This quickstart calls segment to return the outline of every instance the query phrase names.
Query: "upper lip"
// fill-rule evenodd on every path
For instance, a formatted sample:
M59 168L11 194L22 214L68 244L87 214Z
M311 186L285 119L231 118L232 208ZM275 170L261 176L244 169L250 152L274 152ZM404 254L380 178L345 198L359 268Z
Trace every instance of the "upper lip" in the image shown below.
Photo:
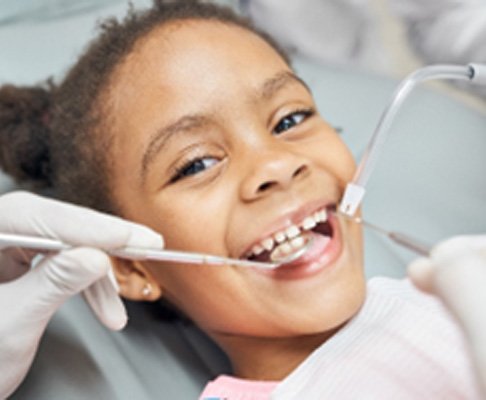
M326 200L321 198L321 199L308 202L300 207L296 207L292 210L279 217L266 227L260 235L250 243L242 248L244 249L239 254L239 258L242 258L249 253L254 246L266 238L270 237L279 232L293 225L298 225L302 222L304 218L310 215L316 211L324 208L336 203L334 200Z

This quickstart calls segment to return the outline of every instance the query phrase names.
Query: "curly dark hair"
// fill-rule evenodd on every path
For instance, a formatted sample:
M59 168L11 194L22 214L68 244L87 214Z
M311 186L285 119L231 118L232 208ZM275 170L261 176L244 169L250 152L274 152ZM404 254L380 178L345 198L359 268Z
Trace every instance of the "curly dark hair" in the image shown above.
M110 159L106 155L111 143L112 134L109 129L100 99L107 88L115 69L133 49L137 42L154 29L172 21L193 19L212 20L241 27L259 35L267 42L289 63L287 56L269 36L253 27L250 22L238 15L229 8L196 0L154 0L153 7L147 10L138 11L131 7L122 22L112 17L101 23L99 36L91 42L78 61L67 74L61 83L57 85L51 80L36 87L16 87L8 84L0 88L0 166L19 182L29 183L32 190L48 188L54 197L113 214L117 213L116 201L110 195Z

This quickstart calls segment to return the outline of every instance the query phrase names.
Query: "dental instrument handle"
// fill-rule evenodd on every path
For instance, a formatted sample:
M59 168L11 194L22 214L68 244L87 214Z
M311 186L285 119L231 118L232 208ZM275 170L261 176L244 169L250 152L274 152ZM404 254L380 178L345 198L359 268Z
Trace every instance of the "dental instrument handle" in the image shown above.
M390 231L377 225L368 222L359 217L348 217L346 218L351 219L358 223L360 223L364 226L386 236L391 240L400 245L420 255L424 256L428 256L430 252L430 246L428 246L416 239L406 234L394 231Z
M34 250L53 251L59 251L66 250L72 247L58 240L40 237L34 237L14 234L0 233L0 249L11 247L17 247L30 249Z
M396 232L389 232L388 235L389 238L398 244L405 247L410 250L422 256L428 257L430 253L430 247L407 235L402 233Z
M108 254L116 257L134 260L142 260L169 261L183 263L201 264L222 265L232 265L244 267L248 267L268 269L274 269L280 264L276 263L268 263L246 260L241 260L199 253L167 250L158 250L128 247L125 248L106 250ZM73 246L55 239L23 235L0 233L0 249L14 247L45 251L62 251L72 248Z
M360 217L351 217L339 211L336 211L335 214L344 218L348 220L362 225L380 234L384 235L396 243L420 255L429 257L430 251L430 246L429 246L410 236L406 234L394 231L390 231L375 224L367 221Z
M352 181L347 186L343 197L339 206L339 210L343 213L353 217L365 194L365 187L373 170L389 132L389 129L400 107L403 103L407 96L418 83L428 80L435 79L458 79L467 80L479 84L486 84L486 65L476 64L470 64L466 66L448 65L433 65L422 68L412 73L402 81L396 90L391 100L381 116L379 122L360 162Z
M206 254L200 253L169 250L156 250L137 248L125 247L127 248L118 249L109 251L109 254L117 257L135 260L158 261L163 261L198 264L223 265L231 265L245 267L272 269L276 268L278 264L268 263L246 260L242 260Z

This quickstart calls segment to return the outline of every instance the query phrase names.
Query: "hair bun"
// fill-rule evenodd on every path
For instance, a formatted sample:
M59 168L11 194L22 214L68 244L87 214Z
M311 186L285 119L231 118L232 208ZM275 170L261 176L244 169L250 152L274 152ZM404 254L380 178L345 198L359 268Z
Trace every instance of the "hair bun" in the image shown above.
M10 85L0 86L0 165L2 169L18 181L29 181L38 185L46 186L50 185L49 174L49 153L48 149L49 127L50 90L40 87L18 87Z

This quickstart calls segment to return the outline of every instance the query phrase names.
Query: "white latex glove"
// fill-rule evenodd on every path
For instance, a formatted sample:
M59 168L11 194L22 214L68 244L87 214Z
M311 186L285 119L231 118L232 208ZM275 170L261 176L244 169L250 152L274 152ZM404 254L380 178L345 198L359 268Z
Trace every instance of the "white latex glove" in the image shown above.
M146 227L88 209L44 198L24 192L13 192L0 197L0 232L33 235L58 239L78 247L44 257L34 269L30 271L30 263L35 253L13 249L0 249L0 372L0 398L5 398L15 390L25 376L31 364L41 337L49 320L66 299L83 290L86 299L101 322L109 328L115 330L123 328L127 321L126 311L113 284L107 275L111 270L110 258L101 249L111 249L123 246L129 246L163 248L162 237Z
M486 396L486 259L486 235L462 236L453 238L439 244L432 250L430 258L425 258L417 260L408 267L408 274L417 287L427 292L437 295L455 316L463 328L470 346L471 352L477 371L479 380L483 392Z

